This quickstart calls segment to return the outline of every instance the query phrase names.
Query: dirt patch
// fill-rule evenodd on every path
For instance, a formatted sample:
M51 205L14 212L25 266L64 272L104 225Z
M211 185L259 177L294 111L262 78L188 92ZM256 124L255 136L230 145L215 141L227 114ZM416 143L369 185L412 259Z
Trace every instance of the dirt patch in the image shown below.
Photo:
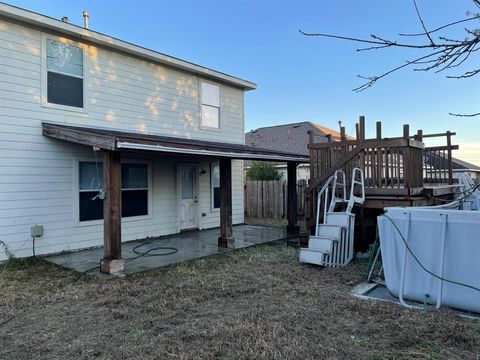
M289 358L316 359L356 358L360 359L421 358L475 358L480 352L480 322L461 318L447 310L419 312L405 309L393 304L360 300L348 295L352 286L364 279L366 263L356 263L344 269L323 269L299 264L296 250L280 245L263 245L121 278L84 277L73 283L78 274L43 263L11 269L0 268L0 321L14 314L19 315L0 327L0 359L7 359L203 359L217 358L240 359L250 358L283 359Z

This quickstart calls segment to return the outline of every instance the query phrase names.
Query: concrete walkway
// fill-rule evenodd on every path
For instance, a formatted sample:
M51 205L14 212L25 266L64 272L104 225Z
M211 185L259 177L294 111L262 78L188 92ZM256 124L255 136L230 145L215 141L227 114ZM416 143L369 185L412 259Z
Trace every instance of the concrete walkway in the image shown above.
M286 229L280 228L246 225L239 225L233 227L233 233L235 240L235 249L219 248L217 244L220 229L196 230L172 235L127 242L122 244L122 255L125 260L125 273L135 273L188 260L200 258L218 253L282 239L286 238ZM49 256L44 259L55 264L81 272L91 269L88 274L99 274L99 263L103 255L103 246L98 248L88 249Z

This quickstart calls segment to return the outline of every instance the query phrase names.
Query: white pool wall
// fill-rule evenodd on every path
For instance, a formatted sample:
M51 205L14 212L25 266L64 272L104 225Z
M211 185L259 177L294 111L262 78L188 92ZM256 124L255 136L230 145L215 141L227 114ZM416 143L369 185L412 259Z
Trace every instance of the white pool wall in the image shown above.
M476 211L418 208L386 208L385 215L392 219L404 236L408 219L410 218L408 233L408 245L425 268L438 275L442 274L443 266L443 278L474 286L480 289L480 211ZM424 271L408 252L406 261L403 298L420 302L426 301L430 304L436 305L439 291L442 283L443 287L440 300L441 305L480 313L480 292L461 286L442 281ZM378 216L378 222L381 250L387 289L395 296L399 297L400 286L405 254L407 250L400 235L391 222L384 216ZM445 216L446 224L444 262L442 267L442 244Z

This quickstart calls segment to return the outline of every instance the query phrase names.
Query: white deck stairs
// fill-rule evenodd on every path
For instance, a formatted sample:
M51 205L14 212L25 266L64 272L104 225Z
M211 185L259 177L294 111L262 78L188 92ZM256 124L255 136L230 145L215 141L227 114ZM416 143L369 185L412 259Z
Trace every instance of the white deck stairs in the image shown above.
M299 262L332 267L346 266L353 258L354 251L353 247L354 243L354 230L355 216L352 212L353 207L356 203L360 204L364 202L365 198L364 183L364 175L362 169L358 168L354 168L352 172L352 183L350 189L350 196L347 200L346 193L346 180L345 173L341 170L337 170L334 175L327 180L318 194L317 202L316 223L315 235L309 237L308 248L300 248ZM346 203L345 209L340 211L335 211L339 203ZM324 210L324 215L321 222L320 215L322 205ZM355 196L358 192L361 196Z

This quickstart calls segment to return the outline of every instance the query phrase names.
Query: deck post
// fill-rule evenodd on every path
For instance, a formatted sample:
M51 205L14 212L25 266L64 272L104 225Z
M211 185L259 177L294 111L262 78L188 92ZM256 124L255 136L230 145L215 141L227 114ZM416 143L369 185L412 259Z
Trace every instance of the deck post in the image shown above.
M290 234L298 234L299 230L297 210L297 162L288 162L287 165L287 220L288 218L287 233Z
M346 135L346 131L345 126L341 126L340 129L340 139L342 142L347 140Z
M227 158L223 158L219 160L220 180L220 235L218 239L218 246L224 248L233 247L234 245L232 217L232 180L231 159Z
M452 152L451 135L452 135L450 131L448 131L446 132L447 142L447 148L448 146L447 152L448 172L448 182L451 186L453 183L453 171L452 156Z
M124 271L124 261L121 257L121 173L120 152L116 151L104 151L104 161L103 165L105 197L103 203L104 227L104 256L101 261L100 268L101 272L113 274Z
M379 141L381 141L382 137L382 125L380 121L377 121L376 124L376 139Z
M360 116L359 119L359 127L360 137L363 142L365 139L365 116Z
M404 188L409 190L408 191L410 195L410 189L412 186L412 164L411 149L408 143L409 139L410 139L409 126L408 124L403 124L403 138L407 143L404 149L403 158L404 183Z

